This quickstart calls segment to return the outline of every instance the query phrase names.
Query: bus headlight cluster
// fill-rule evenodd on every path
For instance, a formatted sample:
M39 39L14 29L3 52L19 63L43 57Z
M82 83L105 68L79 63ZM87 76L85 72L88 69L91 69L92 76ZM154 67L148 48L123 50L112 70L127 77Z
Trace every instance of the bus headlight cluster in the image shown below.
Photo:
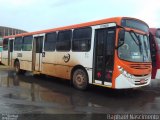
M120 66L118 66L118 68L121 74L128 78L133 78L133 75L132 75L126 71L124 70L125 69Z

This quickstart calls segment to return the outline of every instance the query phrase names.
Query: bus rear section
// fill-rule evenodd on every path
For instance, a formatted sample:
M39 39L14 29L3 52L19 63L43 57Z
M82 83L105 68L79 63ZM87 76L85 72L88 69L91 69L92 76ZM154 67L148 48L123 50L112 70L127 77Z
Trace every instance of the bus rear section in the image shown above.
M152 79L160 79L160 29L158 28L150 28L150 45L152 60L152 69L153 67L152 72Z
M120 17L116 17L114 18L104 19L102 20L85 23L47 30L5 37L4 40L3 63L7 65L14 66L17 73L25 70L29 71L33 71L34 73L38 73L66 79L67 80L71 80L71 83L77 88L83 90L87 88L88 84L90 84L116 89L123 89L136 88L144 86L150 84L151 76L151 62L149 46L148 25L142 21L134 18ZM14 46L10 45L10 40L13 40ZM9 48L12 46L13 49Z

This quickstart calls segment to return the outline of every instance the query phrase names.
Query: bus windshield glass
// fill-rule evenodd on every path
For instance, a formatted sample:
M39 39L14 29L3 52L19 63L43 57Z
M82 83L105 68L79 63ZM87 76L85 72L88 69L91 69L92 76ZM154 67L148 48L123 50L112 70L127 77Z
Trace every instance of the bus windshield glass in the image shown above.
M157 30L156 35L156 41L158 45L158 49L160 50L160 30Z
M144 23L140 21L132 19L122 19L121 24L123 27L126 27L140 30L148 33L149 29L149 27Z
M137 33L129 32L126 31L125 34L124 40L124 44L122 46L118 48L118 54L119 58L127 61L136 62L151 62L150 51L148 36L146 35L142 35Z

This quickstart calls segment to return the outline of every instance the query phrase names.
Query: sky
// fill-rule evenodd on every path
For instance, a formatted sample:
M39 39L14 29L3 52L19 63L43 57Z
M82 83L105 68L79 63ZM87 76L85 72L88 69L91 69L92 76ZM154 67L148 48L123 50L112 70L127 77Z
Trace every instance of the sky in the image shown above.
M0 26L5 26L10 27L17 28L28 31L35 31L64 26L81 23L91 21L107 18L114 17L122 16L138 18L146 22L151 27L155 27L160 28L160 1L158 0L0 0Z

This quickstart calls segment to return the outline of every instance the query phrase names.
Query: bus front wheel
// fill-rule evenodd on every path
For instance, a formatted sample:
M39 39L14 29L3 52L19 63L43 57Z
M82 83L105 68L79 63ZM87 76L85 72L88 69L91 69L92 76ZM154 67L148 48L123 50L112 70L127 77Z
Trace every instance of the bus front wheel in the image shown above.
M74 71L72 79L74 87L80 90L85 90L87 88L88 84L88 78L87 74L84 70L80 69L78 69Z

